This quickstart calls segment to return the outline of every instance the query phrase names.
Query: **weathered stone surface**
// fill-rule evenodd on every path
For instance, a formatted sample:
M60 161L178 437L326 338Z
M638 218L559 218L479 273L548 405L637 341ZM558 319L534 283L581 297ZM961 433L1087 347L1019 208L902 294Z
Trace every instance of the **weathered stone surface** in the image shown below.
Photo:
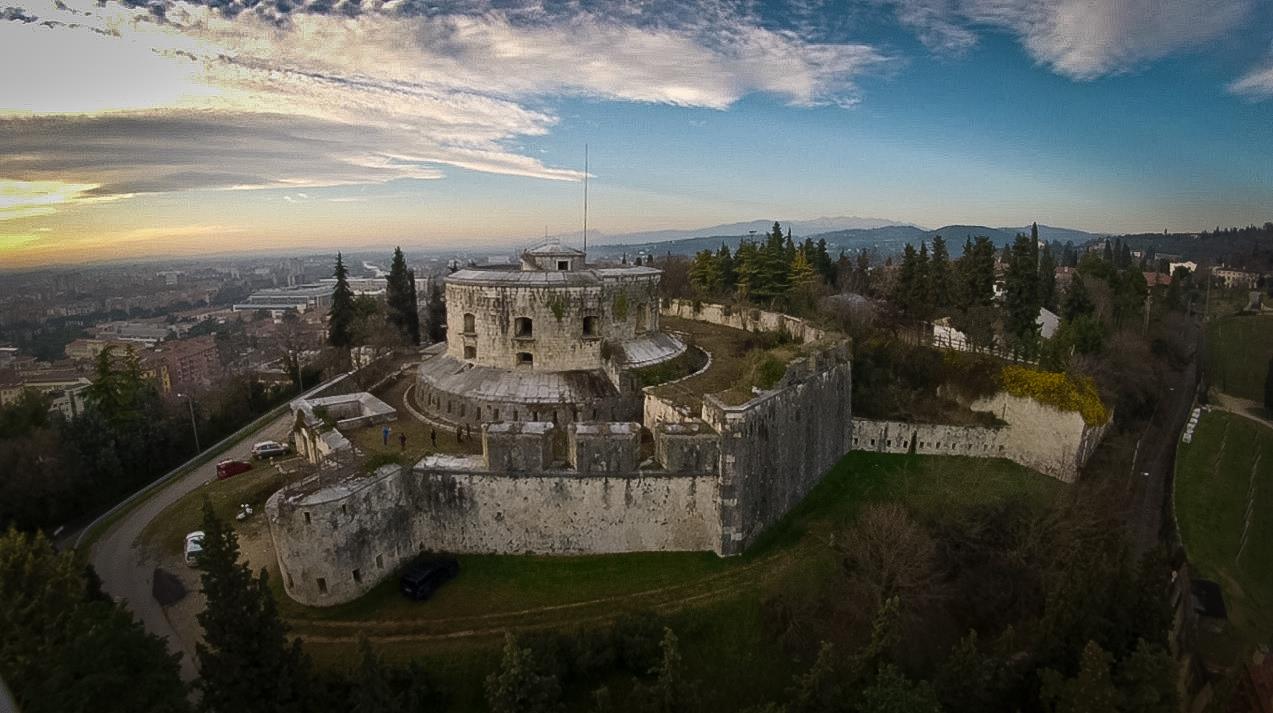
M633 422L585 422L570 425L568 441L569 461L580 476L634 472L638 469L640 458L640 424Z

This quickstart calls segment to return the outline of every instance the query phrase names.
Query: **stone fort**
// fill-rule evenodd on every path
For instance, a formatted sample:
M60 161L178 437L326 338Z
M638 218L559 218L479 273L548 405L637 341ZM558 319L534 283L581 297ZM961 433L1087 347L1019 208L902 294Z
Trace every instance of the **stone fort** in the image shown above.
M865 423L856 434L851 410L851 349L847 339L785 314L659 299L660 270L649 266L589 267L582 252L548 242L525 251L517 269L464 269L446 277L447 340L428 349L415 375L406 415L446 429L470 429L481 438L481 454L430 454L411 466L385 465L371 473L323 471L272 495L265 508L286 592L304 605L328 606L354 600L422 551L465 553L579 554L648 551L711 551L723 556L739 554L806 495L849 450L937 452L1026 459L1011 430L944 431L912 445L919 433L905 424ZM685 395L695 378L713 370L713 354L694 373L663 384L647 384L648 375L686 358L693 348L683 336L661 329L661 317L701 322L747 334L778 332L795 344L781 379L765 388ZM1069 481L1102 434L1044 405L1014 402L1002 405L1007 428L1034 435L1057 416L1051 442L1063 445L1028 465ZM313 434L303 426L314 405L296 402L298 445L315 454ZM364 397L359 414L375 415Z

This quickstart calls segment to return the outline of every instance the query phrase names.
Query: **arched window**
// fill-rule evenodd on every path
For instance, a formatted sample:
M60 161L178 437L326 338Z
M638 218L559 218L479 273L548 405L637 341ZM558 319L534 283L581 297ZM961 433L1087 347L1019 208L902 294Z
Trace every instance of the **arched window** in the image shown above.
M514 330L514 336L517 338L533 338L533 320L528 317L519 317L515 319Z
M475 323L475 315L471 313L465 313L463 316L463 334L476 334Z

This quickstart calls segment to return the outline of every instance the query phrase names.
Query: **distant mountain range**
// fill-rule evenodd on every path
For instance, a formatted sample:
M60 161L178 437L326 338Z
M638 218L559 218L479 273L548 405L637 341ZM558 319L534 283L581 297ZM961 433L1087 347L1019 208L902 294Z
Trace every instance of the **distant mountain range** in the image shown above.
M845 218L823 218L811 221L791 221L793 236L826 241L830 252L837 253L841 250L853 251L866 248L888 254L900 251L906 243L917 244L939 234L945 239L952 254L959 255L966 237L987 236L997 247L1007 244L1019 233L1029 233L1029 227L994 227L970 225L951 225L931 230L908 224L890 223L881 219ZM733 250L754 230L760 238L772 228L772 221L754 221L706 228L698 231L660 231L599 238L607 244L590 246L589 252L601 256L613 256L622 254L691 255L705 249L717 250L723 242ZM1039 233L1042 240L1080 243L1105 236L1068 228L1039 225ZM825 226L835 221L869 221L887 224L818 230L816 226ZM802 223L814 229L802 229Z

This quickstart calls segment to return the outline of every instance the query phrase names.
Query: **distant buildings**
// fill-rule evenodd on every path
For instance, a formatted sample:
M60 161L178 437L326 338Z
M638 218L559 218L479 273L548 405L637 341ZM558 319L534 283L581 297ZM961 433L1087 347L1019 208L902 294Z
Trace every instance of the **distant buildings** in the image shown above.
M306 284L293 287L264 289L251 294L245 302L233 305L234 311L268 311L276 317L287 311L304 312L311 310L325 310L330 307L334 281Z
M222 373L222 366L215 338L211 336L201 336L188 339L165 342L157 347L142 354L141 361L143 372L154 380L160 392L166 396L175 389L208 386Z
M1222 283L1227 288L1237 287L1249 289L1255 289L1258 285L1260 278L1258 273L1226 268L1216 268L1212 270L1212 278Z

